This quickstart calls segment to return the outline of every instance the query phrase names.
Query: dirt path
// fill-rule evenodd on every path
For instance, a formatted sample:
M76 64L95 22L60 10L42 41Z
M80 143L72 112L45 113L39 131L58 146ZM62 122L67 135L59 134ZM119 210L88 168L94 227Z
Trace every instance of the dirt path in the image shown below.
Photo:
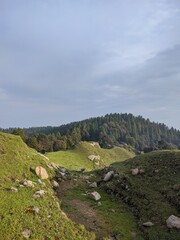
M104 237L108 235L108 227L104 218L95 211L95 209L86 202L82 200L77 198L77 196L75 196L75 198L71 200L66 199L67 192L76 187L77 187L78 183L73 181L74 180L67 180L69 181L60 182L57 191L57 196L60 198L62 202L61 207L62 209L67 215L70 219L79 224L81 224L85 226L87 230L95 232L96 236L96 240L102 240L103 238Z

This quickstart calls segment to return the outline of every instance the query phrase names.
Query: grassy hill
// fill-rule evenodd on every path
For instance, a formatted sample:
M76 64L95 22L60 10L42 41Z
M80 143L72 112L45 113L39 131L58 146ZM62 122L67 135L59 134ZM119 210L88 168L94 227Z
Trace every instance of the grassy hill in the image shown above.
M123 161L134 156L134 152L128 149L117 147L115 147L111 149L102 149L98 144L91 142L81 142L72 150L62 151L47 153L46 156L53 162L54 162L71 170L76 170L80 168L84 168L88 171L99 168L103 166L111 164L112 162ZM92 161L88 159L88 155L100 156L100 160L96 160Z
M125 203L134 215L136 218L140 229L143 234L145 240L175 240L180 239L180 231L176 229L169 230L166 225L166 221L169 216L173 214L180 217L180 151L159 151L141 155L121 163L113 163L108 170L114 170L116 173L116 177L111 181L107 183L100 182L100 186L109 194L115 197L117 201ZM142 224L149 221L154 222L154 226L149 228L143 227ZM142 171L137 175L132 175L132 169L137 168ZM98 172L99 181L107 169Z
M2 133L0 133L0 210L0 239L5 240L13 240L11 239L19 240L24 239L22 233L26 229L30 230L30 239L42 240L59 239L69 240L83 239L91 240L95 239L94 234L89 232L81 225L76 224L69 220L65 214L61 211L58 199L54 194L50 180L44 180L42 185L37 184L38 177L36 175L34 171L36 166L42 166L47 170L50 178L54 175L54 171L47 167L47 159L40 155L35 151L27 147L23 142L20 137ZM24 179L28 179L34 182L35 187L21 187L21 183ZM45 195L40 198L34 198L33 195L37 190L45 190ZM33 206L39 208L39 214L36 214L31 210ZM18 192L14 192L10 189L13 187L17 188Z

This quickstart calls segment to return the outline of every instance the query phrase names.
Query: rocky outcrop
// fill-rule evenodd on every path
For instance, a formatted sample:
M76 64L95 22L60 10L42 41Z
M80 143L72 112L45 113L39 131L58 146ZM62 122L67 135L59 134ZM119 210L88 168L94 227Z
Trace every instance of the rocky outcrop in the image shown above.
M46 169L40 166L37 166L35 170L35 171L37 175L40 179L48 179L49 177L47 172Z
M175 228L180 229L180 218L175 216L176 215L171 215L166 221L167 227L170 228Z

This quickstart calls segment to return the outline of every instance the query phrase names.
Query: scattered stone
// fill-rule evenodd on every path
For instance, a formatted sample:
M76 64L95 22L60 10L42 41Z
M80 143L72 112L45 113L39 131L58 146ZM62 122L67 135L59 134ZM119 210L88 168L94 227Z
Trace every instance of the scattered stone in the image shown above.
M45 184L39 179L35 182L37 182L37 184L41 185Z
M61 167L59 167L58 170L63 173L66 173L67 171L65 168Z
M32 211L37 214L39 214L39 208L35 206L32 208Z
M139 172L141 174L145 173L145 170L144 169L140 169Z
M20 180L16 178L14 180L17 184L18 182L19 184Z
M142 224L144 227L151 227L155 225L151 222L149 221Z
M159 170L157 169L153 172L158 173L159 173Z
M114 213L116 212L115 209L110 209L111 212Z
M102 206L102 203L100 202L97 203L98 206Z
M58 181L57 183L54 179L52 182L53 187L57 188L58 187L59 187Z
M23 229L22 235L23 233L23 237L27 239L28 238L31 236L31 233L29 229L25 229L24 231Z
M95 165L100 166L100 162L98 161L93 163L95 163Z
M45 191L43 190L39 190L35 192L33 196L33 197L37 198L42 197L45 195Z
M59 167L59 165L52 162L48 163L47 166L51 169L55 169L56 171Z
M100 200L101 198L101 197L99 193L95 191L95 192L88 193L87 195L92 199L96 201Z
M88 159L92 161L96 160L100 160L100 156L98 155L90 155L89 154Z
M114 171L110 171L104 176L104 179L102 180L106 182L111 180L114 174Z
M131 172L133 176L135 176L139 174L139 168L134 168L136 169L131 169Z
M25 179L22 184L25 186L30 187L34 187L34 183L30 180Z
M89 144L94 147L97 146L99 149L100 147L99 143L95 142L90 142Z
M166 221L167 227L170 228L175 228L180 229L180 218L175 216L176 215L171 215Z
M21 184L18 186L21 187L21 188L25 186Z
M80 173L85 171L85 168L81 168L77 170L77 172L81 172Z
M90 184L89 187L93 188L97 188L97 184L98 183L94 182Z
M37 166L35 170L35 171L37 175L40 179L48 179L48 177L49 177L47 172L46 169L40 166Z
M18 192L18 189L14 187L11 187L11 191L14 192Z

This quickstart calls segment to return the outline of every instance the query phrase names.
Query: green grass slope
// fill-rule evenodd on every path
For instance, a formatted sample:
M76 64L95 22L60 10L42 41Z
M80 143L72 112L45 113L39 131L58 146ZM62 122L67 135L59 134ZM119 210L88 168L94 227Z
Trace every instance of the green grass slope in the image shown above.
M108 170L99 171L99 181L104 174L111 169L116 172L116 176L109 182L105 183L101 182L101 188L121 202L125 203L132 212L136 218L140 229L143 234L145 240L175 240L180 239L180 231L176 229L167 229L166 222L167 218L172 214L180 217L180 151L159 151L137 156L121 163L113 163ZM131 169L135 168L143 169L142 173L135 176L132 175ZM149 228L148 228L141 225L149 220L155 225Z
M115 147L111 149L104 149L100 148L96 143L93 147L93 143L86 142L82 142L76 146L75 149L71 150L54 152L48 153L46 155L50 160L51 161L65 167L70 170L76 170L80 168L86 168L86 171L88 171L96 169L103 166L108 165L114 162L119 161L123 161L134 156L135 154L131 151L128 149L117 147ZM89 154L90 155L98 155L100 156L100 160L92 161L88 159Z
M69 220L63 212L61 211L58 200L54 194L52 189L50 180L43 180L45 185L36 185L32 188L28 187L20 187L20 182L26 179L36 182L38 178L34 172L35 167L40 165L48 171L50 179L55 173L46 166L47 160L42 156L41 156L35 151L27 147L22 141L20 137L2 133L0 133L0 240L19 240L23 239L22 231L26 229L29 229L31 233L30 239L47 240L56 239L72 240L81 239L94 240L94 234L89 232L81 225L76 224ZM45 196L41 198L34 198L33 195L36 191L42 189L46 191ZM39 214L33 214L29 209L33 206L39 207ZM12 192L10 187L16 187L19 192Z

